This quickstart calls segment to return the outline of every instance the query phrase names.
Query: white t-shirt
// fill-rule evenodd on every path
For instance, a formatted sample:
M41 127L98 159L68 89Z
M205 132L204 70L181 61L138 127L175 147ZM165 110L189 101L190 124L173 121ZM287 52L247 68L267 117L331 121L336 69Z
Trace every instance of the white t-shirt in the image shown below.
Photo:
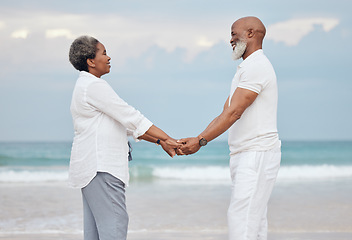
M153 124L139 112L120 98L106 81L97 77L87 72L81 71L79 77L74 88L71 105L71 112L74 126L75 134L72 146L69 171L69 184L73 187L81 188L87 185L95 176L98 171L103 172L107 172L118 178L127 185L129 180L128 157L129 148L127 136L128 132L132 133L133 137L137 138L145 133Z
M245 110L240 119L235 122L230 128L229 131L228 141L231 155L245 151L267 151L280 146L281 143L278 136L277 125L277 106L278 98L277 81L275 72L270 62L264 54L262 49L256 51L246 58L238 67L232 82L229 103L230 106L232 95L238 87L256 92L258 95L254 102Z

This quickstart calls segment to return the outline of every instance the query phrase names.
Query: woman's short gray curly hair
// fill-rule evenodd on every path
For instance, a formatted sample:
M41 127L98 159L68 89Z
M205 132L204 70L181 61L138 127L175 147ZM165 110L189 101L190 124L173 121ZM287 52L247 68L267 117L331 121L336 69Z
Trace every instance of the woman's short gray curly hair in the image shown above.
M93 37L89 36L81 36L76 39L75 39L71 45L69 53L69 60L74 67L76 69L80 71L87 71L88 73L88 68L87 59L94 59L96 55L97 48L96 47L99 42L98 40Z

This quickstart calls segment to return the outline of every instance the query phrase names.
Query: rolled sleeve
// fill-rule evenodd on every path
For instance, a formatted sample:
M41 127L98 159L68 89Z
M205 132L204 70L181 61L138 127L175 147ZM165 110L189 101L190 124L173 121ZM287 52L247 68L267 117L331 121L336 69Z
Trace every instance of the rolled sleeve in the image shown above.
M139 125L133 132L132 130L132 137L133 135L134 139L139 139L137 138L145 134L153 124L153 123L146 118L144 118Z
M133 131L129 129L127 129L127 135L128 137L132 137L133 138L135 142L139 142L140 140L134 136Z

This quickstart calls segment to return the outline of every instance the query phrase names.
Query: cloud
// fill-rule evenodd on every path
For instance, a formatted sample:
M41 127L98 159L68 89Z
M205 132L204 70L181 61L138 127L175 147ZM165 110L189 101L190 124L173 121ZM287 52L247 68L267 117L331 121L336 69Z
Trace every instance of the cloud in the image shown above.
M47 42L59 38L73 39L81 35L91 35L96 37L106 45L108 52L118 52L118 58L113 60L122 63L131 57L138 57L153 46L157 46L169 52L173 52L177 49L181 48L186 50L185 61L190 60L220 42L228 41L228 25L220 21L209 25L204 24L201 19L197 19L191 22L186 19L182 20L178 19L169 19L165 21L161 21L157 17L144 19L140 16L123 16L115 14L84 14L82 13L72 14L57 12L44 12L39 10L28 12L18 12L14 14L9 13L3 16L0 23L0 27L6 24L6 29L1 32L2 37L6 35L15 38L27 38L30 32L30 35L43 36ZM13 32L5 31L7 29L20 29Z
M69 29L49 29L48 31L47 29L45 36L46 34L46 38L51 38L64 37L68 39L74 39L74 36Z
M19 38L26 39L29 33L29 31L25 29L19 29L21 30L17 30L13 32L12 31L11 37L14 38Z
M302 18L300 19L293 19L283 22L276 23L268 27L267 32L267 39L270 39L276 42L282 42L289 46L293 46L298 45L301 40L307 35L315 29L315 26L320 25L325 32L329 32L339 24L339 20L335 18Z
M201 47L205 47L209 48L213 46L214 46L214 42L209 40L205 37L200 37L198 41L197 40L197 45Z

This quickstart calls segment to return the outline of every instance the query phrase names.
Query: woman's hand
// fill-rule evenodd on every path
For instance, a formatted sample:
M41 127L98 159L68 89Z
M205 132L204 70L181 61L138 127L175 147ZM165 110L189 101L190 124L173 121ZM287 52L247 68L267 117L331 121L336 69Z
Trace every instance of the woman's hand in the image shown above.
M174 139L170 138L164 141L160 141L160 144L165 152L168 153L169 156L173 158L176 154L176 149L180 148L183 145L179 143Z

